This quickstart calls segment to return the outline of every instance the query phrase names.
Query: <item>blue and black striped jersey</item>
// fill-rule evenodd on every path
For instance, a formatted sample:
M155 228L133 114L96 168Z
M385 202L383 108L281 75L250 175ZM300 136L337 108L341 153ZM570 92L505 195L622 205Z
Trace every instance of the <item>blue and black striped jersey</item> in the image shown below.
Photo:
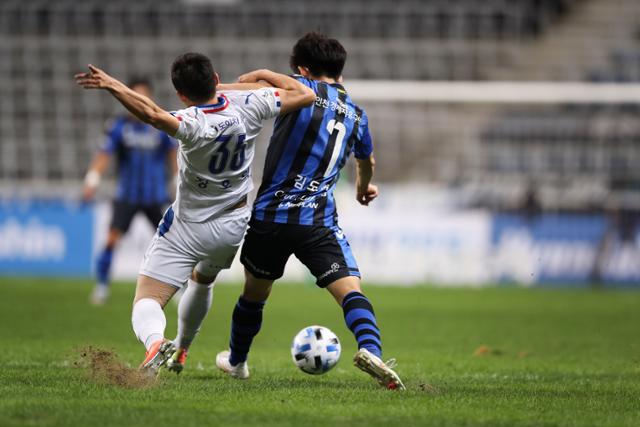
M117 181L116 200L139 205L148 205L169 202L169 195L167 189L167 154L176 147L175 142L166 134L144 123L132 120L126 117L122 117L114 120L107 130L107 138L101 150L117 156Z
M368 120L364 111L355 104L340 84L330 84L295 76L300 81L314 90L316 94L316 101L313 105L277 118L267 153L262 182L254 206L253 218L260 221L295 224L333 226L338 219L333 192L341 170L352 152L360 159L368 158L374 150L368 128Z

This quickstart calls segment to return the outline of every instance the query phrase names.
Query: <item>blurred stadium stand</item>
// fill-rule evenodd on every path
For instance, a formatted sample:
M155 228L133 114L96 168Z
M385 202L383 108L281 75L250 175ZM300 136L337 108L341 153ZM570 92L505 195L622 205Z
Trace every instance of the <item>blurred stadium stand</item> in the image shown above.
M0 2L0 130L1 149L0 178L4 189L48 182L45 194L58 182L69 193L68 182L79 182L100 140L105 119L122 110L109 97L89 95L75 88L70 76L91 61L122 78L143 72L153 75L158 101L167 108L179 108L168 79L168 67L175 56L189 49L210 54L223 79L229 81L248 69L268 67L285 72L292 41L309 29L319 29L342 39L350 52L345 79L615 81L640 81L639 4L636 0L490 0L416 1L370 0L314 2L240 0L167 2L147 1L6 1ZM513 206L529 193L530 186L541 187L542 201L549 209L598 205L611 187L627 188L640 177L635 165L640 157L637 110L634 106L538 107L454 106L407 103L365 103L378 145L380 181L426 181L450 185L461 185L475 193L472 198L495 207Z

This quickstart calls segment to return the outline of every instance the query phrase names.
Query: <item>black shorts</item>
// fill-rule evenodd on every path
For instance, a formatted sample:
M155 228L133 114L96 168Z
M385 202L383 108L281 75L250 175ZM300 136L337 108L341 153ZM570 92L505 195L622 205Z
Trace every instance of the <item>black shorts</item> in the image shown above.
M316 284L320 287L324 287L341 278L349 276L361 277L357 264L352 254L350 246L342 231L337 225L332 227L308 225L283 224L259 221L251 219L241 253L241 262L250 273L257 278L275 280L282 276L288 259L292 253L307 267L316 278Z
M124 201L114 200L112 218L110 228L119 230L123 234L127 232L134 217L139 212L143 212L155 228L158 225L163 216L163 205L161 204L144 205L138 204L133 204Z

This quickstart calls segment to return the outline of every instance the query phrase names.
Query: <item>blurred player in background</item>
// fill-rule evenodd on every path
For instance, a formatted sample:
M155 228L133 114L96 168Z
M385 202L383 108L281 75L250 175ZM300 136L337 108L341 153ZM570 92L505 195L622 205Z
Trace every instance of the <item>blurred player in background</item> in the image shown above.
M366 113L352 101L341 83L346 51L338 41L316 33L308 33L294 46L290 64L298 81L311 88L316 94L316 104L280 117L276 122L268 150L262 182L255 202L249 229L241 253L241 261L245 267L246 284L233 312L230 345L230 350L219 353L215 361L220 369L237 378L248 378L249 372L246 361L252 341L261 328L263 307L271 291L273 282L282 276L288 258L293 254L315 275L317 285L328 290L342 307L346 324L356 338L359 350L354 357L355 366L371 375L381 384L390 389L404 389L403 384L391 365L382 362L382 344L373 308L366 296L361 293L360 273L346 237L338 225L333 191L339 178L339 172L353 151L357 160L356 196L359 203L366 206L378 196L378 188L371 183L374 166L373 148ZM257 72L244 76L243 82L265 84L263 73Z
M180 144L178 153L179 175L176 200L166 212L146 253L139 274L132 313L132 326L137 337L146 346L147 354L141 368L151 374L156 373L168 361L170 369L180 373L187 356L187 352L211 306L213 283L219 271L230 267L245 232L250 214L246 197L253 187L250 170L254 154L254 140L261 129L263 121L312 104L315 98L313 91L291 77L266 71L260 75L273 87L250 91L235 91L217 94L218 78L209 59L201 54L188 53L177 57L172 66L171 77L178 96L186 108L170 115L147 97L139 94L97 68L90 66L90 72L76 75L77 83L87 89L106 89L139 119L177 138ZM174 342L164 339L166 320L163 309L175 292L187 284L178 307L178 335Z
M109 294L110 274L114 250L119 241L128 230L133 219L138 212L143 213L154 228L158 226L164 209L170 201L170 193L168 187L169 176L175 177L177 173L177 144L165 133L141 121L132 114L126 114L115 119L108 125L106 141L92 162L85 178L83 197L86 201L93 200L102 176L105 172L113 155L117 161L117 189L113 204L112 218L105 245L98 257L96 263L97 282L89 300L95 305L105 304ZM130 80L128 85L131 90L147 97L151 96L151 81L144 77L137 77Z

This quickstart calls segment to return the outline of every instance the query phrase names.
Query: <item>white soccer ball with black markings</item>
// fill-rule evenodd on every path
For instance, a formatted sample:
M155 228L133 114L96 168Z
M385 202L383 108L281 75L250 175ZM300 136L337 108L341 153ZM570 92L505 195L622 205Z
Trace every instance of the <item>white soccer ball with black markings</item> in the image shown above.
M341 345L336 335L330 329L320 326L315 325L304 328L294 337L291 350L293 360L297 367L306 373L316 375L324 374L334 367L338 363L341 352Z

